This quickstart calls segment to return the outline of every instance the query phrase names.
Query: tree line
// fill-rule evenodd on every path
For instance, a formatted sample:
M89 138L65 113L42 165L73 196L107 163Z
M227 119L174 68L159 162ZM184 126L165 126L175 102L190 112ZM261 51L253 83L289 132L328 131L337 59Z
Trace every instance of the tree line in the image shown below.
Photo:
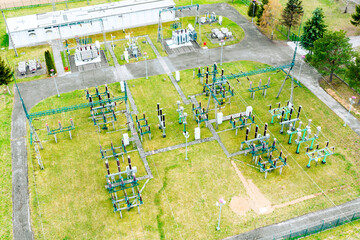
M329 81L332 81L334 73L345 66L351 85L360 87L360 58L359 53L353 50L345 31L328 31L323 10L317 7L313 12L310 18L306 20L301 29L302 31L299 37L300 45L309 52L305 59L318 68L325 69L329 72ZM273 41L275 28L281 24L287 28L287 38L290 39L291 30L295 27L299 26L302 21L304 13L303 5L301 0L289 0L283 9L279 0L263 0L260 2L254 0L249 4L248 11L248 16L253 17L257 17L257 23L261 29L268 33ZM354 13L351 16L350 22L355 26L360 26L360 5L356 5Z

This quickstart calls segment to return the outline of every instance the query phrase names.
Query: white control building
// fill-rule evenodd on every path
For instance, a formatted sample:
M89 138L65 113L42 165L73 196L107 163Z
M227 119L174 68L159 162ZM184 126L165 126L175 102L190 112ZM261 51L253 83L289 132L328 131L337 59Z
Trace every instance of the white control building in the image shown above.
M45 44L52 40L61 39L68 39L102 33L103 31L107 32L143 26L148 25L157 24L159 19L159 11L164 8L168 8L175 7L173 0L126 0L124 1L72 9L18 17L8 18L7 22L15 47L24 47ZM175 21L175 11L167 11L162 13L162 21Z

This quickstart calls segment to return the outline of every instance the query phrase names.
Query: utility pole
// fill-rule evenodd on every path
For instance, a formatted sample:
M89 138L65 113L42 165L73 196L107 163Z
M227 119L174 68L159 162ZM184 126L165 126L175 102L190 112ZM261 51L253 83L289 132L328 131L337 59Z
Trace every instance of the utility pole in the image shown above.
M353 104L355 104L356 96L351 96L353 97L349 98L350 105L349 108L349 115L351 113L351 109ZM346 125L346 121L343 126L345 127Z
M49 70L51 71L50 75L51 75L54 81L56 90L59 98L60 96L60 95L56 81L54 71L54 69Z
M187 130L186 131L187 117L187 113L185 113L183 114L184 118L183 121L184 129L183 134L186 140L186 153L185 160L188 160L187 151L187 141L189 137L189 134Z
M219 44L221 47L221 59L220 64L222 67L223 55L223 47L225 44L224 40L221 40Z
M218 201L217 203L216 201L216 206L219 206L220 208L219 213L218 224L216 228L217 231L221 230L220 229L221 213L222 206L226 204L226 201L224 199L220 198Z
M146 67L146 79L148 79L148 72L147 65L147 61L148 55L147 57L147 52L144 52L145 63Z
M252 18L252 22L253 24L253 20L255 13L255 6L256 0L253 0L253 11Z
M109 55L107 47L107 45L105 31L103 21L104 20L100 18L101 26L102 31L103 35L105 49L106 55L107 53L108 58L110 58Z
M54 0L52 0L52 3L53 11L56 11L56 6Z

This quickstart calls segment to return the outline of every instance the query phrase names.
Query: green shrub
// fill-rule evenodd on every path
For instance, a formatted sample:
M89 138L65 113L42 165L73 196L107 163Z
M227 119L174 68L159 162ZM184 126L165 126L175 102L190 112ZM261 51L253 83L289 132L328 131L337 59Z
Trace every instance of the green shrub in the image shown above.
M51 70L52 69L54 69L54 73L55 75L57 71L56 70L55 66L54 61L49 50L45 51L45 60L47 68L48 73L50 76Z

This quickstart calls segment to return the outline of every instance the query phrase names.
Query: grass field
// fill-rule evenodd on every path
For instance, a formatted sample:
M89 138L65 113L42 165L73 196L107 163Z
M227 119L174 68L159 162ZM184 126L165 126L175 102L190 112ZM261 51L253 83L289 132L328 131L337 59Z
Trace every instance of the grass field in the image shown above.
M41 62L42 63L42 67L46 69L45 58L44 54L46 50L48 50L52 53L51 47L48 45L41 45L39 46L30 47L22 48L18 48L17 50L19 57L16 57L14 51L9 49L0 50L1 53L3 58L8 61L9 65L15 70L17 69L18 65L19 62L23 61L27 61L31 59L34 59ZM33 76L24 78L20 78L19 77L18 82L30 81L38 79L44 78L48 75L46 74L42 74L44 75Z
M360 94L352 89L350 87L340 80L338 78L334 77L332 83L328 82L328 77L327 80L323 80L319 83L324 89L347 109L349 109L349 100L347 100L353 96L357 97L356 98L356 102L352 107L352 114L359 119L360 119L360 106L358 102L360 98Z
M12 193L12 184L11 177L12 179L11 156L11 117L13 106L13 95L9 95L5 87L1 86L0 89L0 151L0 175L2 176L0 180L0 210L0 226L2 226L0 229L0 239L12 239L13 232L12 231L12 199L11 201ZM13 84L10 84L9 88L12 89Z
M74 138L71 142L67 136L60 136L58 145L44 133L44 119L38 123L41 128L46 147L42 153L46 170L39 171L34 159L34 155L29 156L29 177L33 225L38 239L87 238L110 239L112 233L125 237L153 239L183 236L189 239L195 238L188 233L197 229L203 238L220 238L296 216L311 211L332 206L323 196L285 208L276 210L273 214L258 216L253 211L244 216L238 217L226 204L224 211L221 234L214 231L218 209L214 205L216 199L221 196L229 202L232 197L246 193L217 143L213 142L189 147L189 163L183 164L184 149L152 156L148 158L154 177L144 189L144 205L140 216L134 211L126 212L122 221L112 211L108 195L103 188L105 171L103 161L99 159L98 143L108 144L111 138L119 142L117 134L97 134L90 121L86 117L86 111L80 111L70 115L69 113L46 119L54 128L59 117L66 125L69 117L74 117L76 125L81 122L74 134ZM240 157L234 158L239 168L247 178L252 179L273 204L282 203L295 198L320 191L307 177L309 176L325 190L342 186L350 186L344 190L337 190L327 195L336 203L341 203L359 196L359 176L358 161L355 157L359 148L359 138L348 127L342 128L342 121L306 89L296 88L295 104L303 103L305 116L314 120L314 124L323 126L322 144L327 138L336 143L338 153L330 158L327 165L305 169L306 158L295 155L281 177L277 172L268 175L266 182L258 171L245 165L250 162L250 157ZM153 77L151 82L147 82L143 79L131 80L137 88L132 91L140 111L149 113L154 132L153 140L144 142L145 151L184 142L184 137L176 133L180 128L176 123L175 101L181 99L172 87L168 78L163 82L162 77ZM0 237L7 239L12 239L11 172L10 132L12 105L12 97L3 92L0 96L4 103L0 108L3 122L0 143L2 165L1 196L0 219ZM348 22L350 14L342 14L341 3L328 0L318 0L314 2L303 1L306 19L317 5L324 8L329 27L333 30L344 29L348 31L348 35L356 35L360 32ZM164 106L173 124L169 126L167 142L160 138L160 131L156 129L155 105L158 100ZM41 57L48 46L19 49L20 58L15 58L12 50L1 50L8 58L9 62L15 64L22 58L28 59ZM84 101L81 91L75 94L63 94L60 103L53 99L49 99L32 110L48 109L50 105L61 106L73 104ZM289 91L284 91L285 97L279 100L269 99L278 87L278 81L265 100L255 99L253 107L260 105L255 110L263 122L270 120L265 110L267 104L287 100ZM244 101L251 101L245 87L233 81L236 88L244 97L234 96L235 101L230 107L223 109L224 113L236 112L245 108ZM181 86L186 95L201 92L201 85L192 85L192 77L182 77L185 75L192 76L192 71L182 72ZM237 136L231 131L219 134L229 151L236 151L243 133ZM6 17L11 17L53 11L51 6L10 11L5 11ZM151 31L150 37L162 56L166 55L157 41L157 25L147 28L131 29L132 34L140 35ZM7 47L4 21L0 17L0 47ZM226 181L227 190L219 188L216 181L208 181L210 173L215 173L217 178ZM251 69L251 63L237 63L232 71ZM285 145L286 136L277 136L278 126L270 127L271 132ZM132 153L132 157L139 169L140 173L144 172L138 154ZM246 15L247 6L235 3L233 5L241 13ZM142 99L143 94L148 94L148 87L156 89L153 95ZM68 4L71 7L86 6L86 1ZM210 136L209 130L202 126L202 137ZM286 152L295 152L295 146L283 146ZM228 182L219 170L219 164L229 176ZM183 192L192 196L192 202L183 200ZM177 0L178 5L189 5L190 0ZM155 97L162 93L170 96L170 100ZM205 0L193 3L215 3L220 1ZM191 224L187 220L193 216L197 224ZM119 38L126 36L121 32L113 33ZM166 86L166 90L157 89L158 84ZM197 124L189 120L189 127L193 128ZM65 5L57 5L57 10L65 9ZM319 239L330 238L325 232ZM134 234L127 233L127 228L133 229ZM94 1L90 3L105 3L105 0ZM204 104L207 98L198 97ZM111 33L107 33L107 41L111 39ZM281 73L273 77L281 80ZM37 79L45 76L38 76L25 81ZM194 175L202 179L201 183L196 184L198 179ZM190 107L186 105L186 111L190 114ZM337 142L339 133L343 141ZM59 149L68 149L60 154ZM194 137L190 131L190 141ZM85 160L89 167L85 164L80 160ZM273 194L274 190L281 196ZM102 41L102 35L97 37ZM97 138L95 142L88 141ZM105 232L99 237L99 232ZM68 170L72 166L75 170ZM298 186L299 181L304 183ZM177 204L180 198L181 204Z
M304 10L304 22L310 17L312 16L312 12L318 7L323 9L325 17L325 22L328 26L328 29L333 31L344 30L346 31L348 36L354 36L360 34L360 29L354 26L350 23L351 14L353 13L354 9L353 5L349 4L353 7L349 7L348 13L343 13L345 8L345 1L320 0L313 1L302 1ZM288 0L280 0L280 2L284 7L287 1Z
M360 139L350 128L342 126L343 122L330 110L305 88L296 87L294 98L295 106L303 105L302 121L307 122L308 117L313 120L313 128L321 124L322 132L318 141L322 146L327 139L336 147L336 154L328 159L327 164L306 168L307 158L304 154L304 144L299 155L295 154L295 145L287 145L287 136L279 135L279 124L270 125L271 140L275 136L278 141L278 146L289 158L289 167L285 168L282 175L276 171L269 174L267 178L256 168L247 166L252 163L250 156L239 155L228 160L216 140L188 147L189 161L185 161L185 149L183 148L164 153L152 155L147 158L154 177L146 186L143 193L144 204L139 215L135 209L125 213L123 220L113 213L109 197L104 188L105 167L98 151L98 144L107 145L110 141L119 142L121 132L109 133L96 133L89 116L88 110L84 110L47 117L35 123L45 148L41 152L46 170L40 171L32 155L29 164L29 171L31 190L31 208L36 239L61 238L92 238L105 239L116 236L131 238L158 239L218 239L284 220L310 212L333 206L329 199L337 205L360 196L358 161L355 157L360 145ZM140 114L145 112L152 129L152 140L145 139L143 143L145 152L186 142L181 133L183 128L177 122L176 101L180 99L168 76L162 75L153 77L131 80L128 83ZM264 123L271 120L267 105L286 101L289 96L289 83L285 85L284 91L279 100L274 98L283 77L283 73L269 73L250 77L256 85L259 78L266 79L271 75L272 82L266 99L258 94L253 101L247 92L248 80L240 78L240 84L235 80L230 81L235 90L231 105L221 109L224 115L245 110L245 106L253 105L256 122L262 131ZM250 210L246 215L238 215L226 204L223 209L221 232L215 231L218 209L215 205L216 199L222 197L229 203L234 196L246 197L248 193L235 172L230 160L234 161L236 166L248 181L252 181L273 206L286 203L295 199L324 191L327 196L321 195L294 205L275 209L271 214L259 215ZM71 93L62 94L61 98L52 97L39 103L32 111L36 111L84 102L83 91L79 90ZM74 137L71 141L66 134L58 136L59 142L55 143L52 137L46 135L44 127L46 122L55 127L58 119L65 123L72 116L78 129L73 132ZM202 88L197 79L192 79L192 70L182 71L182 79L179 83L186 95L202 92ZM239 150L240 143L244 138L244 131L240 131L237 137L233 131L218 133L229 153ZM245 71L266 66L253 62L224 63L225 72ZM167 138L161 138L161 132L157 128L156 109L158 101L167 117ZM185 110L189 115L188 120L189 142L194 139L193 128L198 125L191 118L190 105L185 105ZM139 169L138 177L144 175L144 169L137 153L133 152L134 163ZM201 131L202 139L212 135L202 122ZM115 96L120 94L118 84L111 84L110 89ZM231 127L227 121L218 127L220 131ZM196 98L205 105L208 97L202 96ZM210 118L214 118L214 113L209 113Z

